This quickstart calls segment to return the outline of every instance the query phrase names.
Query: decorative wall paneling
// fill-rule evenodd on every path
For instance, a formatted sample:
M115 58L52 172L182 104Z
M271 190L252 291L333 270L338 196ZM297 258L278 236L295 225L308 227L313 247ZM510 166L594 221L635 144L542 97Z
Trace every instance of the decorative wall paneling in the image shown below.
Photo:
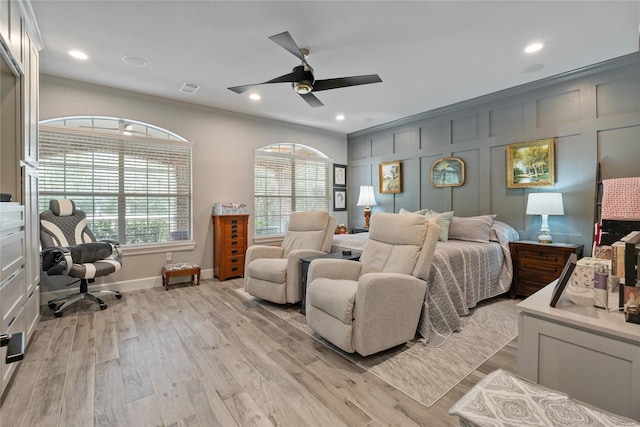
M402 208L413 210L429 208L439 211L453 210L460 216L496 213L498 219L513 225L524 239L535 239L540 225L540 217L525 216L527 194L539 191L558 191L564 194L565 216L548 218L555 242L585 244L585 252L589 255L592 242L594 189L596 165L601 161L604 178L640 175L640 68L638 53L519 87L509 89L349 135L348 149L351 189L365 184L374 186L378 205L372 211L398 212ZM553 137L556 143L556 186L552 188L509 189L506 185L506 144ZM443 157L459 157L465 162L466 181L462 187L433 188L430 183L430 168L433 161ZM378 163L396 160L402 161L403 193L379 195ZM351 227L363 224L362 209L355 206L357 195L349 201L349 222Z

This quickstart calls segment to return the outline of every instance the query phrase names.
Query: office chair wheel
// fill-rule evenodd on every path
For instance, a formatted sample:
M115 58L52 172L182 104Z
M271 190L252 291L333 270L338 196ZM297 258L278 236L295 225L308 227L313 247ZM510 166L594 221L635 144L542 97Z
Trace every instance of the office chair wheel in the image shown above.
M121 299L122 298L122 294L116 294L116 299Z
M54 311L54 316L58 318L59 318L63 316L63 312L61 311Z
M105 310L108 307L107 304L103 304L105 303L99 305L99 306L101 310Z
M49 301L48 303L48 307L53 310L55 310L57 306L58 305L53 302L54 301Z

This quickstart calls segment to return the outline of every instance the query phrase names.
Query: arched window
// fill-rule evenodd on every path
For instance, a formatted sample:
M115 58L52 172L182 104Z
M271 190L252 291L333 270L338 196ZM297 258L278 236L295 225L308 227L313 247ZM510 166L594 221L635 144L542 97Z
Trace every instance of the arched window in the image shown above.
M40 211L47 210L51 199L64 198L74 200L78 208L86 212L89 226L98 239L114 239L125 245L146 245L192 239L192 144L177 134L152 125L131 120L111 117L84 117L74 116L41 121L39 135L39 193Z
M256 237L283 235L286 231L290 213L295 211L324 210L328 211L330 206L330 178L329 174L331 163L330 159L322 153L314 149L303 145L291 143L280 143L263 147L255 151L254 174L254 195L255 207L254 228Z

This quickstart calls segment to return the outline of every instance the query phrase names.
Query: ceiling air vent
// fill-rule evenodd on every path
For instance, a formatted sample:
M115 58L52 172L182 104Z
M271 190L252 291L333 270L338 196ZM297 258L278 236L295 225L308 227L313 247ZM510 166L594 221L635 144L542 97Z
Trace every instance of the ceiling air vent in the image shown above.
M185 82L181 85L180 91L189 94L194 94L200 87L201 86L193 83Z

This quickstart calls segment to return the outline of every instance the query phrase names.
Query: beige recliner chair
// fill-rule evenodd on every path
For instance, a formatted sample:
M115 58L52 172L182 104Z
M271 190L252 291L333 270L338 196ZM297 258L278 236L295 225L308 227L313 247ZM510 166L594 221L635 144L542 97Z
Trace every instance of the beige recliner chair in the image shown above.
M324 211L291 212L287 231L281 247L256 245L249 247L245 257L245 290L250 294L259 298L280 304L301 302L302 298L302 292L300 282L300 259L303 258L327 253L331 250L333 234L336 227L336 219Z
M351 353L356 352L366 356L412 340L415 336L426 292L426 285L439 233L438 225L419 214L404 214L378 213L372 216L369 237L359 262L355 261L328 259L316 259L310 265L307 279L309 284L306 293L306 319L309 326L317 333L344 351Z

